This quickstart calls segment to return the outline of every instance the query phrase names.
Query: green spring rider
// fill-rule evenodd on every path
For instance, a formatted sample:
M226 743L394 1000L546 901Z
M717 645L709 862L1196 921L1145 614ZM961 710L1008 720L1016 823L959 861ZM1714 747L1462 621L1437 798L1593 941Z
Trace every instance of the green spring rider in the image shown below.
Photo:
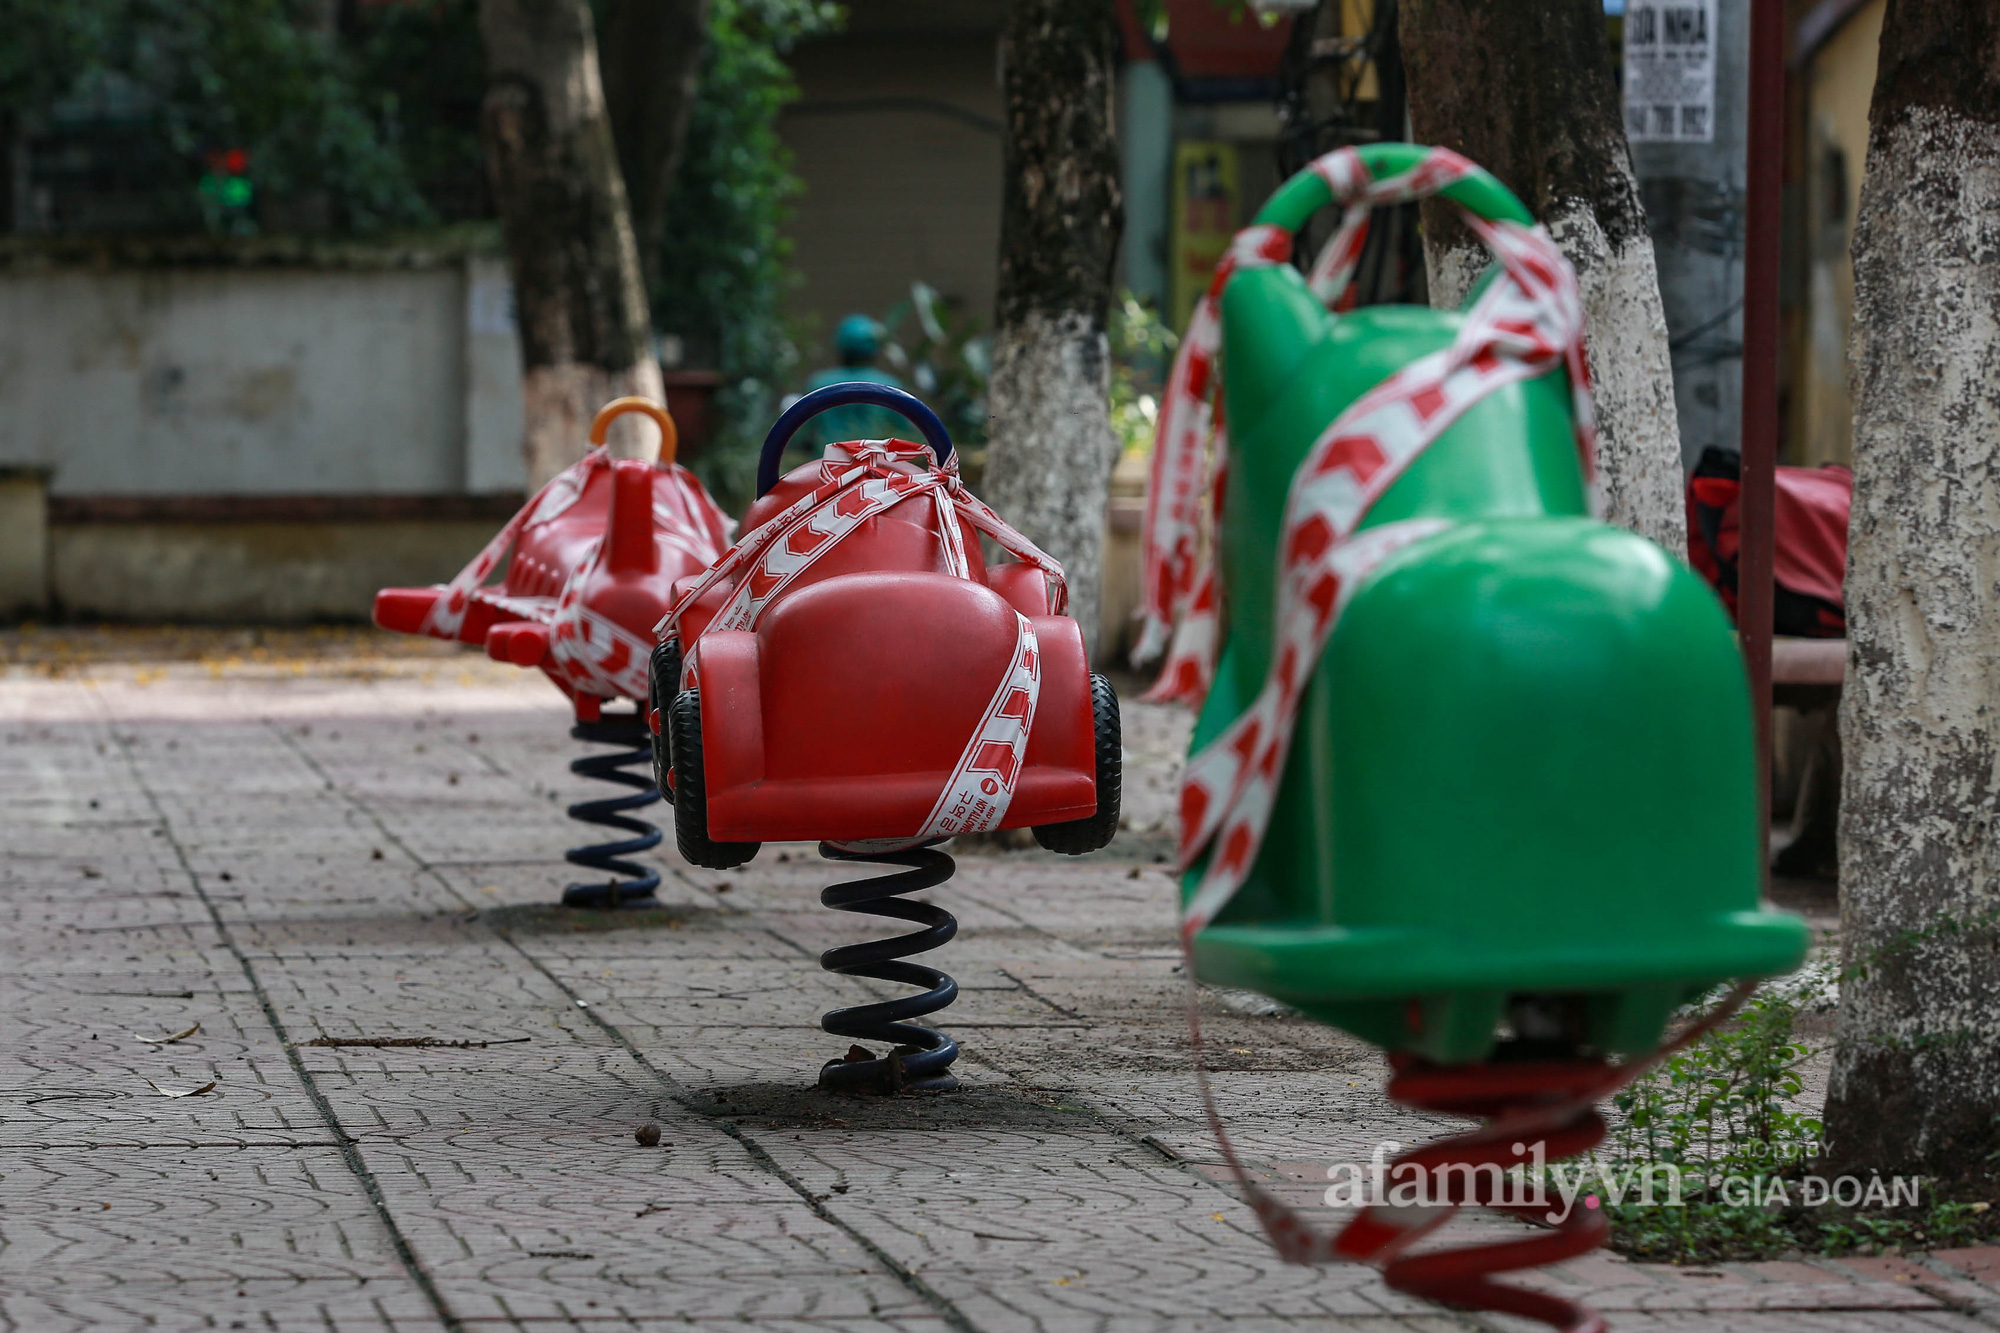
M1661 547L1590 518L1568 375L1561 364L1481 397L1441 432L1367 510L1357 529L1429 517L1449 524L1389 556L1355 587L1304 687L1265 834L1239 890L1191 941L1198 978L1267 995L1392 1053L1398 1101L1494 1120L1600 1088L1608 1057L1655 1053L1675 1011L1723 982L1785 974L1800 965L1809 940L1801 920L1762 909L1754 733L1743 664L1730 622L1709 587ZM1196 754L1254 704L1272 666L1281 533L1293 478L1330 422L1387 376L1451 345L1497 268L1458 312L1397 305L1332 314L1293 266L1273 263L1237 269L1220 292L1221 384L1230 438L1227 488L1217 524L1218 629L1215 673L1189 747ZM1384 1266L1392 1284L1454 1303L1511 1309L1562 1327L1590 1328L1588 1311L1483 1280L1483 1272L1522 1265L1455 1251L1460 1263L1398 1273L1399 1258ZM1335 198L1324 161L1283 184L1255 219L1292 233ZM1461 162L1466 171L1436 191L1479 218L1532 226L1527 209L1490 174ZM1358 150L1374 183L1420 170L1431 150L1386 143ZM1511 1160L1471 1133L1451 1160ZM1596 1112L1574 1105L1566 1127L1588 1137ZM1194 895L1208 856L1189 868L1183 892ZM1367 1258L1360 1239L1339 1252Z

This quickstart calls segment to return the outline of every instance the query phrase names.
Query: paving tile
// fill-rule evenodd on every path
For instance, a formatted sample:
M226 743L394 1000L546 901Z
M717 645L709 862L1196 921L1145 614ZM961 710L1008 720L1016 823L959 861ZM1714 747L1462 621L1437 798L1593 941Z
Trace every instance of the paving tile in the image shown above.
M2000 1293L2000 1246L1977 1246L1938 1251L1934 1256L1936 1261Z
M1389 1291L1370 1268L1289 1268L1270 1251L1210 1137L1190 1068L1171 876L1161 870L1184 712L1127 705L1131 838L1096 858L960 848L957 877L926 895L959 918L959 938L928 958L959 979L960 999L937 1020L963 1043L960 1093L889 1100L834 1096L813 1087L818 1065L845 1045L817 1026L824 1010L910 993L905 987L824 973L820 951L902 928L820 906L821 888L875 872L788 844L731 873L692 870L663 848L661 910L582 915L554 907L579 830L562 807L593 792L566 767L581 752L552 689L475 657L305 673L91 668L63 681L0 675L0 1000L11 1022L0 1060L0 1328L500 1329L747 1326L769 1330L1058 1331L1503 1330ZM2000 1254L1989 1246L1916 1260L1671 1269L1592 1254L1525 1280L1596 1302L1622 1330L1992 1330ZM1320 1205L1328 1166L1459 1126L1387 1104L1380 1055L1333 1031L1207 991L1199 998L1215 1095L1253 1174L1329 1228L1343 1219ZM1452 1223L1452 1244L1520 1234L1508 1220L1478 1215ZM145 1084L188 1088L215 1076L213 1093L168 1099ZM200 1034L172 1045L142 1041L200 1021Z

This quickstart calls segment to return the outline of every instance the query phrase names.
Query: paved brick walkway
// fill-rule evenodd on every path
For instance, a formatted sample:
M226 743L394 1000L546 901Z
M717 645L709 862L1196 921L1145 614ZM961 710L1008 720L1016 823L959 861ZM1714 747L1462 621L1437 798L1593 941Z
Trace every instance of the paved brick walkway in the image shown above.
M10 1328L483 1329L739 1322L797 1330L1503 1329L1394 1296L1366 1269L1296 1270L1277 1264L1220 1173L1189 1080L1162 850L1179 718L1134 707L1130 841L1081 863L1030 853L971 852L937 898L963 925L939 960L965 988L946 1025L965 1045L960 1094L889 1102L830 1098L811 1089L812 1071L841 1045L816 1029L818 1013L871 992L816 968L819 950L881 932L817 904L819 886L854 873L788 847L723 876L670 865L661 911L605 922L552 909L574 834L561 805L585 790L563 768L576 751L552 689L478 659L439 655L321 662L117 662L49 676L18 666L0 672L0 868L6 1040L0 1054L0 1323ZM1619 1330L1992 1329L2000 1326L2000 1249L1937 1257L1662 1269L1595 1256L1549 1274L1551 1284L1591 1288ZM1315 1025L1218 1006L1211 1021L1227 1112L1261 1169L1312 1197L1328 1165L1429 1127L1383 1101L1380 1063L1365 1049ZM411 1037L489 1045L396 1047L323 1044ZM660 1147L634 1142L642 1123L661 1126Z

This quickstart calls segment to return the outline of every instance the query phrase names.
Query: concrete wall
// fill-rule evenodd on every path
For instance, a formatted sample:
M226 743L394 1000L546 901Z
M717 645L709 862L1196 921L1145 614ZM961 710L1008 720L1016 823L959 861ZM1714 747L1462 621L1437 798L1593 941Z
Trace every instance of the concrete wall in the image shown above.
M36 469L0 467L0 620L41 614L46 608L48 589L48 543L45 478Z
M428 267L341 268L54 267L0 270L0 464L48 468L51 495L428 495L517 490L523 485L518 358L504 279L489 262L455 260Z
M420 586L450 579L480 550L501 520L403 520L336 522L120 523L60 523L50 527L48 568L53 609L70 620L155 621L268 624L366 620L376 591L383 586Z
M990 327L996 283L1001 195L1001 108L996 61L1000 5L986 1L945 5L905 0L856 0L845 33L800 45L789 60L801 86L801 99L784 113L779 128L805 186L788 231L804 281L791 308L817 326L808 358L819 364L834 323L856 310L879 316L921 278Z
M330 264L60 263L32 252L9 251L0 269L0 617L49 614L75 619L289 622L366 619L377 587L428 583L452 576L503 521L524 481L519 353L505 266L495 258L433 255Z
M1805 333L1799 390L1798 462L1813 465L1829 462L1852 464L1852 408L1847 379L1847 355L1854 296L1851 238L1858 207L1869 134L1868 117L1886 0L1873 0L1858 10L1814 53L1807 67L1803 217L1806 254Z
M1137 295L1164 309L1169 297L1171 168L1174 151L1174 107L1171 81L1157 62L1147 61L1125 65L1119 76L1117 124L1125 221L1120 250L1120 281Z
M467 260L464 271L464 489L473 495L522 490L526 486L524 409L521 382L521 352L514 319L513 292L504 260L497 257L475 257Z

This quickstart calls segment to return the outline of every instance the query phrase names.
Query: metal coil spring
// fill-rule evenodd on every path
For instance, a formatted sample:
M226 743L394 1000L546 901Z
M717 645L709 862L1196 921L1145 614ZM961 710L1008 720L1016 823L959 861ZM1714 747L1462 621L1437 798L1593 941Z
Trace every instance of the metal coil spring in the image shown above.
M622 747L614 752L588 755L571 762L570 771L577 776L632 788L633 794L577 802L566 809L571 818L587 824L621 830L636 835L628 839L576 847L564 853L568 863L605 873L606 879L589 883L571 883L562 894L564 906L602 910L655 905L660 874L625 858L655 848L663 838L659 827L628 814L661 799L651 777L652 756L650 736L643 716L605 715L599 722L574 724L570 734L574 740Z
M822 1017L822 1028L832 1035L891 1044L888 1055L876 1056L860 1046L851 1048L848 1058L829 1061L820 1072L820 1087L847 1092L948 1091L958 1085L949 1070L959 1053L957 1043L946 1034L910 1021L949 1007L958 995L958 984L941 970L901 960L942 946L954 937L958 923L949 912L932 904L907 901L901 895L941 885L952 877L956 865L950 856L931 847L892 852L852 852L822 842L819 852L829 860L905 866L909 869L825 888L820 899L826 907L909 922L925 928L908 934L830 949L821 954L821 966L831 972L924 987L923 994L830 1011Z
M1367 1222L1360 1219L1340 1240L1351 1257L1366 1257L1370 1249L1389 1249L1382 1271L1387 1285L1402 1292L1462 1308L1508 1313L1573 1333L1604 1333L1607 1324L1595 1310L1552 1294L1493 1281L1491 1275L1561 1262L1592 1250L1606 1239L1609 1225L1602 1209L1577 1205L1557 1224L1546 1206L1527 1205L1507 1198L1503 1177L1522 1162L1520 1137L1506 1127L1523 1112L1567 1101L1603 1079L1606 1067L1600 1061L1576 1058L1499 1061L1473 1066L1446 1067L1400 1057L1388 1090L1392 1101L1419 1109L1486 1120L1484 1129L1421 1146L1394 1159L1390 1168L1410 1162L1451 1192L1443 1202L1483 1207L1549 1228L1528 1238L1402 1255L1388 1245L1392 1237L1353 1234ZM1548 1163L1587 1152L1602 1141L1607 1127L1594 1106L1585 1104L1555 1127L1538 1129L1531 1137L1544 1146ZM1461 1163L1476 1169L1449 1173L1438 1168ZM1490 1163L1496 1171L1477 1170Z

